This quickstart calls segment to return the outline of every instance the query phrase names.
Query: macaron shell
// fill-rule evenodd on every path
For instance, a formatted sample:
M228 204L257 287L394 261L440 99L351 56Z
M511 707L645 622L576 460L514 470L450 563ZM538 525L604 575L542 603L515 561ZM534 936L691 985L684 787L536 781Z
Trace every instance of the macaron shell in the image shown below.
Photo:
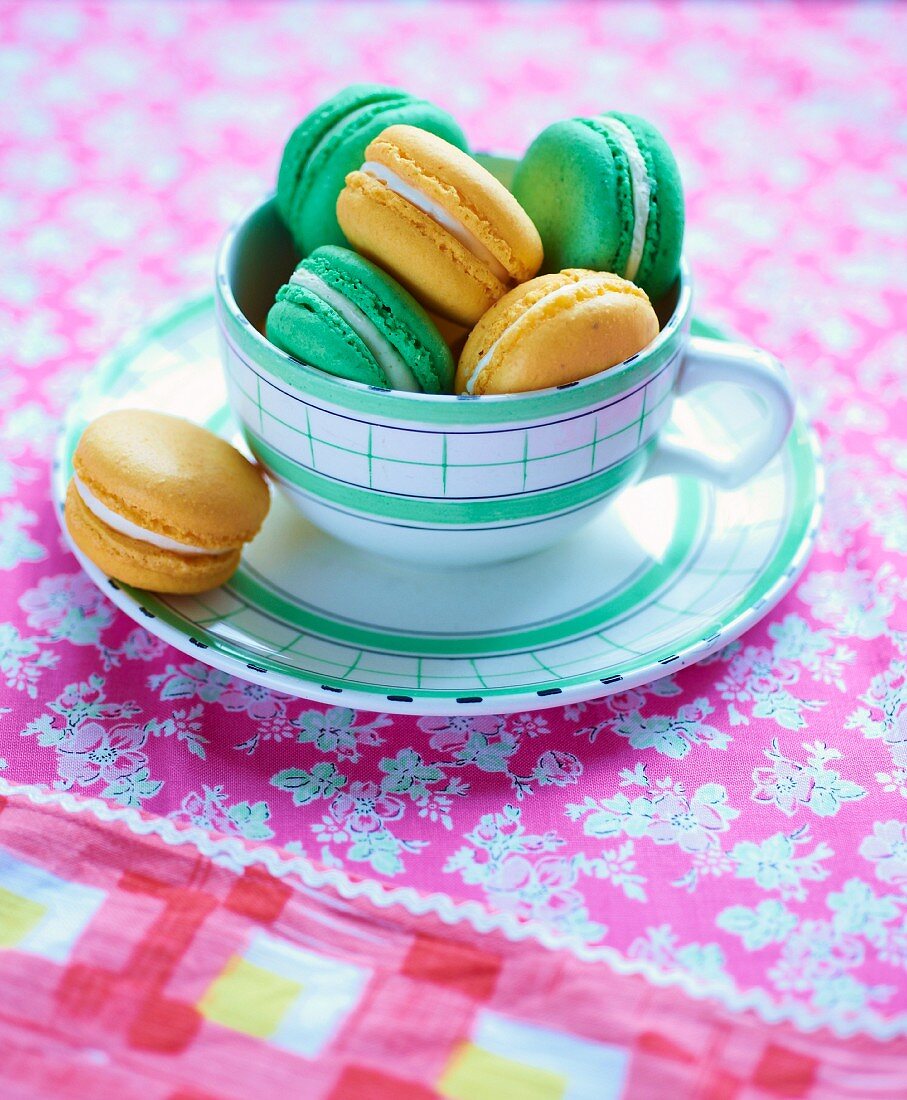
M600 140L602 155L608 160L615 190L615 197L608 211L613 223L613 229L616 241L612 256L601 256L596 269L623 273L627 273L635 226L635 216L632 168L626 152L617 137L605 124L600 117L579 120Z
M600 117L567 120L550 125L533 141L515 173L513 192L539 228L545 251L544 271L573 267L625 272L633 226L633 195L628 163L619 142L602 123ZM631 131L646 165L651 190L644 248L634 281L654 299L660 298L677 278L683 241L684 211L682 184L675 159L663 137L652 124L635 115L608 112Z
M337 203L337 215L345 234L355 249L388 272L409 291L424 308L460 325L471 327L508 289L484 263L430 217L370 175L357 171L349 175Z
M78 476L99 500L125 518L145 528L198 548L238 547L256 535L269 509L269 490L259 470L228 443L207 430L178 417L144 410L119 410L102 415L85 429L72 459Z
M461 357L456 380L456 392L463 392L479 361L493 347L492 357L475 382L475 394L511 393L548 388L584 378L615 366L644 348L658 335L658 322L647 296L631 283L609 273L568 271L560 274L541 277L518 288L492 310L473 331Z
M536 226L544 247L543 272L550 273L569 267L612 271L622 243L622 216L614 213L621 210L619 176L609 147L597 132L578 118L556 123L543 130L531 144L515 173L513 192Z
M611 112L611 116L621 121L631 130L649 169L650 180L654 180L651 197L645 249L635 281L645 288L652 298L657 299L669 289L676 279L679 269L682 250L685 220L683 188L678 166L670 147L657 129L645 119L635 115Z
M271 343L303 363L339 377L369 385L387 388L387 381L383 372L359 337L331 307L306 288L294 285L281 286L266 319L266 336Z
M315 274L365 314L397 351L412 371L423 391L436 394L450 391L453 383L454 361L449 349L433 320L409 292L383 270L365 258L346 248L327 246L314 252L300 265Z
M530 307L552 291L576 281L574 273L562 272L537 277L512 289L490 310L484 315L468 336L458 366L458 381L464 369L468 371L467 379L478 362L495 343L502 338L505 332L521 318ZM458 393L462 388L457 384Z
M286 223L290 222L294 204L299 194L301 178L312 152L333 128L352 112L376 103L404 102L408 98L406 93L392 87L367 83L357 83L348 86L316 107L295 127L285 146L278 172L276 199L278 210Z
M314 113L311 135L305 132L295 141L289 164L283 174L286 181L283 198L277 202L302 256L325 244L344 245L347 241L337 221L336 202L347 174L362 165L366 145L391 124L403 123L435 132L455 146L466 149L466 137L453 118L439 107L395 89L366 85L364 92L357 96L354 87L337 96L331 109ZM306 126L308 119L297 130Z
M537 229L514 197L497 179L470 156L433 134L410 126L394 125L384 131L368 145L365 158L385 166L460 222L485 246L517 283L535 276L542 262L542 245Z
M225 583L234 573L240 562L240 550L236 549L220 555L180 555L122 535L98 519L86 506L71 481L67 491L64 514L67 529L75 545L106 574L124 583L149 590L174 594L192 594L206 591Z

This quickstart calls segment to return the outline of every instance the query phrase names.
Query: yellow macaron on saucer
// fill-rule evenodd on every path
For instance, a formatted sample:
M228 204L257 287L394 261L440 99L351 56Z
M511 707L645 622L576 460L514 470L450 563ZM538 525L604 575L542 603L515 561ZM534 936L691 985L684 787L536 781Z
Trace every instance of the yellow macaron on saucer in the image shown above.
M212 432L183 418L146 409L117 409L97 417L83 430L72 458L73 474L66 493L65 520L70 538L97 566L117 579L142 588L177 594L203 593L228 581L238 566L243 545L256 536L268 512L270 495L261 471L230 444Z
M422 714L501 713L589 699L647 682L701 658L730 641L764 615L793 583L814 543L822 476L810 434L799 420L778 457L737 491L719 492L692 478L664 477L631 488L585 529L541 554L509 563L455 570L392 561L337 542L301 517L282 492L275 493L271 512L229 583L199 596L160 595L117 583L78 551L79 560L95 583L142 626L195 660L285 693L355 708ZM93 375L62 429L52 488L61 517L75 448L87 423L105 411L137 407L189 417L233 441L240 438L227 401L212 301L190 304L126 343ZM697 394L697 431L711 438L759 434L758 402L739 407L738 419L728 424L720 392Z

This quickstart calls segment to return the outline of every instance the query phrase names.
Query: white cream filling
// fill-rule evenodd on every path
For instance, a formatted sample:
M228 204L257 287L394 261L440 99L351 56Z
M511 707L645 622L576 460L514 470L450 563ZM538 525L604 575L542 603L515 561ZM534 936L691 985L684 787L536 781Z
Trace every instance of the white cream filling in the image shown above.
M362 166L362 171L382 181L394 192L416 207L445 229L475 256L489 267L492 272L500 281L509 286L514 281L505 268L489 250L469 229L421 191L409 184L388 168L380 163L367 161Z
M209 548L202 548L185 544L144 528L119 515L97 498L75 473L73 479L77 492L88 509L101 521L120 533L136 540L148 543L162 549L186 555L215 555L229 551L233 547Z
M495 353L499 345L516 324L520 323L543 303L547 303L553 299L571 297L575 295L577 283L572 282L554 289L545 294L534 303L523 313L518 316L491 345L485 355L480 358L466 383L465 391L470 394L474 393L475 386L481 374Z
M634 226L630 251L624 276L630 280L635 279L643 254L650 205L651 185L646 164L632 131L620 120L606 116L600 116L596 121L610 131L618 141L629 162L634 213Z
M289 280L291 284L305 287L335 310L360 338L386 375L393 389L411 392L421 392L421 387L410 368L397 350L359 307L352 302L314 273L304 268L295 270Z

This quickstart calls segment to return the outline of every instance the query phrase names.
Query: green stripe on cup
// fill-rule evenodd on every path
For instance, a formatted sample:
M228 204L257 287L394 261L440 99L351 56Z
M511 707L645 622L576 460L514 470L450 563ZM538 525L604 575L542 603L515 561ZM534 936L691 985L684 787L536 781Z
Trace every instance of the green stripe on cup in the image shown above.
M384 519L413 522L423 525L470 526L550 516L599 500L629 481L643 469L656 443L654 439L622 462L582 481L565 487L491 500L444 500L403 497L343 483L299 465L269 445L244 423L243 433L250 448L259 460L279 478L305 493L349 510Z
M546 625L506 633L482 634L441 638L431 635L397 633L357 625L326 617L292 602L268 585L253 577L242 566L226 588L245 603L300 631L352 647L418 656L447 657L478 657L547 647L596 630L617 618L628 609L641 607L682 568L694 547L702 525L702 492L695 482L686 479L679 486L678 521L670 543L661 560L652 562L644 572L627 586L610 594L603 602L580 613Z

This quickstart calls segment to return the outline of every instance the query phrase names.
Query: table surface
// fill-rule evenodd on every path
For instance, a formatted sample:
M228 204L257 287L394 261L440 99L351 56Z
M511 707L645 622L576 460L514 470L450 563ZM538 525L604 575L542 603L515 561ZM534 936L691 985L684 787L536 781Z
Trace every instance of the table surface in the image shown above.
M40 789L67 806L74 795L102 800L166 836L174 824L236 836L302 868L319 865L335 885L476 923L568 944L579 955L799 1025L886 1037L907 1031L907 582L907 482L904 210L907 13L896 5L419 5L87 4L4 3L0 9L0 86L7 109L0 120L0 222L7 245L0 252L0 416L0 787ZM676 151L688 193L687 253L697 278L699 313L781 356L821 437L828 475L827 510L817 550L803 579L764 622L701 666L601 702L497 718L401 718L306 703L221 675L165 646L115 610L81 571L61 540L48 494L48 466L58 422L86 374L136 325L209 287L216 242L230 219L272 186L282 145L298 118L344 83L365 79L398 83L446 106L461 120L474 146L518 154L544 125L568 115L623 108L654 119Z

